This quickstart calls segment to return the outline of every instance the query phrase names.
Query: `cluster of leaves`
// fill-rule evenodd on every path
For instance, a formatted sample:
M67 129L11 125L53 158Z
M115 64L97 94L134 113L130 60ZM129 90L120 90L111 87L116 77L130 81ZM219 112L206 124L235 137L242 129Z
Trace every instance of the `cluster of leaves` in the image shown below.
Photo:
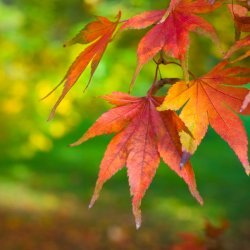
M117 92L102 97L115 107L101 116L96 122L73 146L78 145L93 137L104 134L117 133L109 144L101 164L99 175L90 207L94 204L104 183L118 171L125 166L127 167L130 190L133 199L132 203L137 229L141 224L141 214L140 207L141 201L153 178L161 159L186 182L193 196L202 204L202 199L197 190L194 174L189 160L205 136L209 125L225 140L234 151L243 165L247 174L250 174L250 169L248 157L248 138L242 122L236 113L250 115L250 95L244 85L250 82L250 71L248 67L235 66L234 64L246 58L250 55L249 51L237 58L232 59L237 53L250 45L250 35L240 39L241 33L250 31L250 20L248 16L249 2L242 0L238 0L237 4L228 4L228 8L232 15L235 26L236 41L223 56L222 60L209 72L199 78L188 70L188 53L190 32L206 33L218 46L219 40L213 26L197 14L210 13L218 8L223 8L223 1L191 0L171 0L168 9L148 11L125 20L121 20L121 13L119 12L114 22L104 17L97 17L97 21L92 22L85 26L81 32L69 42L65 46L79 43L88 45L71 66L62 81L57 87L64 83L63 91L52 110L49 119L53 118L56 109L65 96L74 85L87 66L91 64L91 74L88 86L106 49L117 33L130 29L142 29L152 27L144 36L139 43L137 53L137 66L130 85L131 90L143 66L151 60L157 65L153 82L145 97L135 97L129 94ZM172 63L179 65L183 70L183 79L169 78L160 78L160 67ZM158 90L167 84L173 85L163 97L157 95ZM181 109L180 116L175 112Z

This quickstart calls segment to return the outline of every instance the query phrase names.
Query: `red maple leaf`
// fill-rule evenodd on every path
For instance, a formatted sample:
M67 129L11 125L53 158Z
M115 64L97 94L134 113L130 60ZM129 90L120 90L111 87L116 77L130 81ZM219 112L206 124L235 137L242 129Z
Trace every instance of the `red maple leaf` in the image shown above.
M160 162L160 158L187 183L192 194L201 204L202 200L197 190L194 174L190 162L181 170L179 166L181 159L181 146L178 132L183 131L189 132L184 125L175 112L171 111L159 112L155 109L162 103L163 98L149 96L145 97L134 97L123 93L117 92L110 95L107 95L102 98L116 106L109 111L103 114L85 134L75 143L72 146L78 145L95 136L105 134L118 133L111 141L108 146L101 164L99 175L90 205L91 208L97 199L104 183L114 175L117 171L121 169L126 165L127 169L130 188L130 192L133 197L133 212L135 217L137 229L141 224L141 214L140 207L141 201L153 178Z
M207 250L207 247L204 239L203 239L199 236L198 236L193 233L181 233L179 234L180 242L175 244L171 246L170 250Z
M242 112L249 106L250 102L250 90L247 96L246 96L244 100L240 111Z
M240 40L239 40L235 43L234 44L227 52L224 57L226 59L230 58L234 53L244 48L246 48L250 47L250 35L249 35L244 38ZM233 61L234 62L236 62L244 59L250 56L250 50L248 49L245 53Z
M237 41L240 37L241 32L249 32L250 30L250 18L248 15L248 8L239 4L229 4L228 7L233 17L235 23L236 35L236 39Z
M77 58L73 63L66 74L62 81L47 95L44 98L48 97L51 93L55 91L60 85L64 83L64 87L61 95L55 104L50 114L49 119L52 119L58 106L65 96L74 85L88 65L91 64L91 73L89 81L87 85L88 86L91 80L108 45L112 39L113 35L116 30L120 20L121 14L120 11L117 16L117 20L114 22L112 22L108 19L104 17L97 17L97 21L92 22L86 25L81 32L77 35L69 42L65 46L74 44L78 43L83 44L87 44L91 43Z
M185 133L181 133L181 139L184 150L193 154L205 135L209 124L230 146L235 152L245 168L247 174L250 174L250 168L248 158L248 141L245 129L240 119L235 113L239 113L244 99L248 92L247 88L239 86L250 82L250 69L243 67L228 67L228 61L222 61L207 74L197 79L193 79L188 86L185 82L179 82L172 86L159 110L166 110L168 109L177 110L183 107L180 116L194 137L192 138ZM242 113L250 115L250 106Z
M205 226L205 235L203 236L190 232L184 232L179 234L180 242L173 245L170 249L173 250L206 250L210 249L217 250L222 249L222 246L220 241L220 237L224 234L226 230L229 226L229 222L226 220L222 220L219 226L216 226L212 224L208 221L206 221Z
M225 232L229 227L229 221L224 219L222 220L221 220L219 225L217 226L213 225L211 222L207 221L206 220L205 227L205 231L206 237L213 239L217 239L225 233Z
M224 57L225 59L229 59L234 53L244 48L248 48L246 52L242 55L232 61L232 63L234 63L240 61L249 57L250 55L250 49L249 51L250 43L250 35L249 35L244 38L235 42L234 44L228 51L225 55ZM241 107L240 112L242 112L246 109L250 102L250 90L247 96L246 94L246 96Z
M204 0L199 0L195 1L189 0L172 0L167 11L149 11L133 17L128 20L122 27L122 29L138 29L145 28L155 23L155 25L142 39L139 44L137 52L138 63L132 83L133 84L143 65L156 56L159 51L163 51L167 55L179 59L184 67L185 67L186 54L189 46L189 32L202 30L204 32L210 35L214 40L218 40L214 28L207 21L196 15L196 14L209 12L220 6L220 3L211 4Z

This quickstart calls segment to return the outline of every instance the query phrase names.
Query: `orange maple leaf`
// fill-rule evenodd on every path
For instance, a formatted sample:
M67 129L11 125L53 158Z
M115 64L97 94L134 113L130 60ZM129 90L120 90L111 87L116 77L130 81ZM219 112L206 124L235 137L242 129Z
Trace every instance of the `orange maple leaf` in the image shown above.
M145 28L155 23L155 26L143 37L138 46L137 54L138 60L138 64L132 81L132 85L144 64L145 64L155 56L161 50L171 57L177 58L181 61L185 71L187 71L185 64L187 51L189 44L189 32L201 30L211 36L213 40L218 41L216 33L212 25L197 15L196 14L209 12L220 6L220 3L211 4L204 0L199 0L195 1L189 0L172 0L167 11L149 11L133 17L128 20L122 27L122 29L138 29Z
M105 51L108 45L112 39L113 35L116 30L120 20L121 14L120 11L117 16L117 21L113 22L108 19L104 17L97 17L97 21L92 22L86 25L81 32L72 39L72 40L65 44L65 46L74 44L78 43L82 44L86 44L91 43L77 58L73 63L66 74L62 81L46 96L44 98L48 97L51 93L55 91L60 85L64 83L64 87L61 95L55 104L50 114L49 119L52 119L58 106L65 96L73 86L79 78L88 65L91 64L91 73L90 78L87 85L88 86L94 74Z
M248 158L248 141L246 132L240 119L235 113L240 111L243 101L248 92L246 88L238 86L248 83L250 80L250 69L242 67L225 67L228 65L228 61L222 61L208 73L202 77L194 80L188 85L184 82L179 82L171 87L162 105L158 110L166 110L168 109L177 110L183 107L180 117L184 122L193 135L194 139L187 134L182 132L181 135L181 141L183 146L183 150L193 154L205 135L209 124L230 146L234 151L244 166L247 174L250 174L250 170ZM250 115L250 106L242 113Z
M84 135L75 143L72 146L78 145L93 137L103 134L118 133L111 141L108 146L101 164L99 175L90 205L91 208L97 199L104 183L114 175L117 171L121 169L126 165L127 169L130 188L130 192L133 197L133 212L135 217L137 229L141 224L141 214L140 207L141 201L153 178L160 162L160 157L174 171L186 182L193 196L202 204L202 199L197 191L196 186L195 177L190 163L188 162L182 171L179 167L181 159L181 146L178 133L183 130L189 132L174 111L157 112L156 107L162 103L163 98L149 96L140 98L131 96L127 94L118 92L102 97L107 101L116 106L106 113L104 113Z

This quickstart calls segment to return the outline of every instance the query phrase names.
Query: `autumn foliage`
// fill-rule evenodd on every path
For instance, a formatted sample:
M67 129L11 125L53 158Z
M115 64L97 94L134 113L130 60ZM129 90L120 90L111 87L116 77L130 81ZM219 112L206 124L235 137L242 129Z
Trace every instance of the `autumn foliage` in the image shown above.
M250 81L250 68L239 65L244 59L249 58L250 35L242 33L250 32L250 20L248 15L249 1L239 0L235 3L228 4L223 1L191 0L171 0L167 9L147 11L125 20L121 20L121 11L113 21L101 16L85 26L66 46L78 43L86 45L81 53L72 64L62 81L53 91L63 83L62 93L52 109L49 119L52 119L59 104L74 85L88 65L92 66L87 88L109 43L114 40L116 36L130 29L136 30L148 28L147 32L140 40L137 50L137 66L129 84L130 93L115 92L102 97L115 107L103 114L83 136L70 146L76 146L96 136L107 134L115 134L108 146L100 166L100 170L93 197L90 203L91 208L97 199L104 183L126 165L134 214L137 228L141 226L141 214L140 207L142 198L152 181L161 159L179 176L186 182L192 195L202 204L202 198L197 190L194 173L191 164L190 159L205 136L209 125L226 141L238 157L249 176L250 170L248 155L248 138L242 122L238 114L250 115L250 93L246 86ZM188 51L190 43L190 31L208 35L221 52L221 60L208 72L202 76L197 77L188 69ZM235 41L227 51L222 51L215 27L199 15L212 12L219 8L223 8L231 13L232 21L235 25ZM147 92L144 97L135 97L130 94L141 70L150 60L154 60L156 67L155 74L151 88ZM171 78L161 78L160 67L174 63L183 69L183 79ZM171 86L164 96L158 96L157 92L166 85Z
M219 226L216 226L212 224L208 221L206 221L204 229L204 234L203 236L197 235L193 233L188 232L184 232L179 234L179 239L180 237L179 243L173 244L173 246L171 246L170 250L186 250L190 249L195 250L224 250L223 245L221 242L221 238L229 226L229 222L226 220L222 220Z

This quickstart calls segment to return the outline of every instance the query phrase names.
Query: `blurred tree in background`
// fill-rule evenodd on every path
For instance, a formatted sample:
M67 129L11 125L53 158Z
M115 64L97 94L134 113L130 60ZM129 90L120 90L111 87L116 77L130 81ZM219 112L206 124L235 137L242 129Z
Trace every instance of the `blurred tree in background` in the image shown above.
M249 215L250 199L248 192L250 184L236 157L225 143L212 130L193 158L199 189L205 200L205 206L201 207L191 198L181 180L161 165L154 181L143 202L145 226L140 232L135 233L129 203L126 174L124 170L106 185L103 191L103 196L92 211L87 211L87 206L96 178L100 161L110 137L98 138L80 147L70 148L66 146L75 141L101 113L108 109L108 105L97 96L115 91L127 91L136 63L136 45L145 31L134 32L130 31L120 35L108 48L87 92L83 94L83 90L88 78L89 71L85 72L71 92L59 107L54 122L46 122L50 109L58 97L60 90L44 101L40 101L63 77L68 67L82 49L81 44L63 49L62 44L71 38L87 23L93 20L96 14L113 18L120 9L124 19L143 11L167 7L166 0L153 1L131 0L74 0L70 1L54 0L1 0L0 5L0 59L1 63L0 78L0 148L0 215L3 226L0 232L0 249L111 249L109 245L125 242L128 249L168 249L159 246L167 246L177 231L201 231L206 217L216 222L225 217L232 222L231 229L227 236L228 250L240 244L242 249L250 249L250 219ZM209 39L192 34L190 68L197 76L206 72L220 60L221 54ZM213 23L218 32L224 48L228 48L234 41L234 25L225 6L204 17ZM138 78L134 91L135 95L144 95L151 83L155 68L153 63L148 63ZM182 77L182 71L172 64L162 71L164 77ZM30 246L15 237L20 231L33 232L35 227L37 231L34 243L25 232L21 238L29 242ZM86 234L100 245L95 248L87 245ZM36 248L39 236L52 244ZM250 130L250 118L243 118L249 136ZM51 230L51 236L42 233ZM151 236L154 242L147 241ZM59 226L54 228L53 223Z

